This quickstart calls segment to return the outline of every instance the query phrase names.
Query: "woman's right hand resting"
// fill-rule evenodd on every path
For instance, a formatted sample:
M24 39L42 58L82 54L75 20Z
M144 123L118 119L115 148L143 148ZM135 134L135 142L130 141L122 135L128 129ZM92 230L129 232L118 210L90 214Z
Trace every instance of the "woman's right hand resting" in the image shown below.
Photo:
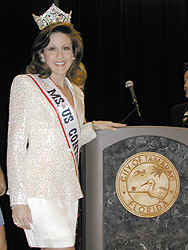
M14 205L12 208L12 215L13 221L16 226L21 228L24 229L31 229L30 224L32 224L32 218L30 209L28 205Z

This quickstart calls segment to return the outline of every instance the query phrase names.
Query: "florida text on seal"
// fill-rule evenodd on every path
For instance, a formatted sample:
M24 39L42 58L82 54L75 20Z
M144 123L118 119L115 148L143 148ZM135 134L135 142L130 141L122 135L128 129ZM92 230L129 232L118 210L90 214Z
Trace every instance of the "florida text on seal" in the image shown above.
M174 203L177 199L179 193L180 187L180 182L178 173L176 169L170 160L164 156L158 153L152 152L140 152L128 158L121 166L117 174L116 179L116 189L117 195L122 205L130 212L135 215L142 217L153 217L158 216L166 212Z

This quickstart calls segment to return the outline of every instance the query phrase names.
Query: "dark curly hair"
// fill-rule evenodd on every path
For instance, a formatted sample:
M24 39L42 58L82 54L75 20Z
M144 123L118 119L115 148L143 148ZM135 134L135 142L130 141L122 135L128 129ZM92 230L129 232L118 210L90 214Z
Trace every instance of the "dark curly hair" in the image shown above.
M51 74L52 73L50 68L41 60L41 52L42 54L44 49L49 43L51 34L57 32L61 32L67 35L68 35L72 42L72 48L75 59L73 62L66 75L69 79L70 80L74 78L79 68L79 66L83 56L83 44L82 39L79 32L74 29L72 24L68 23L59 23L57 24L51 25L46 28L39 33L34 42L32 48L32 59L28 66L26 68L26 73L38 74L42 78L48 78Z

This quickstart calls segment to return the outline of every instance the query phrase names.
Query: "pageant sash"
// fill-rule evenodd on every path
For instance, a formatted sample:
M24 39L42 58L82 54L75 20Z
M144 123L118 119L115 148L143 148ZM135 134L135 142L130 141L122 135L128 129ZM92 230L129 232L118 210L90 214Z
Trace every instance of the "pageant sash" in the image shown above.
M69 102L68 102L66 98L50 79L41 79L36 75L32 75L28 74L28 75L34 82L44 96L45 96L49 103L53 108L57 116L63 133L65 137L70 151L72 155L75 166L75 170L77 175L78 175L78 171L79 151L79 142L78 142L80 131L78 118ZM69 82L67 78L66 79L68 86L69 84L69 89L72 87Z

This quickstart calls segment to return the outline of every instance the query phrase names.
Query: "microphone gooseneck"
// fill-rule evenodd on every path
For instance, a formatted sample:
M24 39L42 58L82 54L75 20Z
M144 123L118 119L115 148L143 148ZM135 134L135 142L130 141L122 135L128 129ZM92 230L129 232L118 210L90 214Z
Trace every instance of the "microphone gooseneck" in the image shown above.
M134 89L134 85L133 81L130 80L126 81L125 86L125 87L129 89L132 99L132 101L135 106L139 117L141 117L141 115L138 103Z

